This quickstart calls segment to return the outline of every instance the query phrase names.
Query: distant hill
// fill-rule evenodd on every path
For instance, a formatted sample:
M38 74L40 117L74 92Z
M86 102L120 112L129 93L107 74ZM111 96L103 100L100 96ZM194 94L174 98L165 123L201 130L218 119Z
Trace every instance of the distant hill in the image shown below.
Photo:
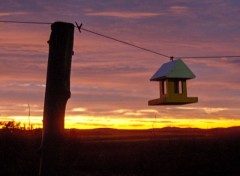
M164 128L153 129L141 130L122 130L107 128L92 129L88 130L71 129L67 129L66 132L67 136L70 137L78 138L88 140L106 140L110 139L121 140L134 140L132 139L139 140L147 140L152 139L157 140L166 139L195 138L202 138L219 137L230 136L228 137L240 136L240 127L220 128L209 129L187 128L166 127Z

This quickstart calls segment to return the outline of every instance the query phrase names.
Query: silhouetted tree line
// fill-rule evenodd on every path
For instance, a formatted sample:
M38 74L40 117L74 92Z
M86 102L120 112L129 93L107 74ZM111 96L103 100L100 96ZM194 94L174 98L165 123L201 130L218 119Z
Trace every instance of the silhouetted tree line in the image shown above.
M6 121L0 122L0 128L5 129L16 129L27 130L25 129L32 130L33 128L32 124L31 127L27 128L26 127L25 123L22 127L21 124L21 122L17 122L13 120L12 121L8 121L4 122Z

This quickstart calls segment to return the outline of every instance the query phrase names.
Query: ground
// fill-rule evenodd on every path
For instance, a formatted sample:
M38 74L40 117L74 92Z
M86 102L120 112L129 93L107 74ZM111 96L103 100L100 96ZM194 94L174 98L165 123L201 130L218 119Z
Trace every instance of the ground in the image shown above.
M166 176L210 176L215 175L236 176L240 176L240 127L235 127L226 129L214 129L208 130L171 128L144 130L120 130L106 129L84 130L66 130L66 135L62 145L62 152L59 154L61 159L61 171L62 175L83 176L153 176L157 175ZM2 129L0 132L0 175L6 175L10 176L14 175L38 175L40 155L39 148L41 140L41 130L34 130L30 131Z

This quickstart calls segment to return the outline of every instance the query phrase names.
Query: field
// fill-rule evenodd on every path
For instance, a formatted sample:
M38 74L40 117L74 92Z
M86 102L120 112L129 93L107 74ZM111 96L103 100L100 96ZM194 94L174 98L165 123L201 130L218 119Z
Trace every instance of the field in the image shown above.
M213 176L217 175L232 176L240 176L240 126L226 129L211 129L207 130L193 129L168 128L147 130L122 130L106 129L84 130L66 130L66 136L62 145L61 159L62 167L61 173L64 175L83 176L165 176ZM23 175L38 175L40 155L38 150L41 140L41 130L34 130L30 131L2 129L0 133L0 175L16 176Z

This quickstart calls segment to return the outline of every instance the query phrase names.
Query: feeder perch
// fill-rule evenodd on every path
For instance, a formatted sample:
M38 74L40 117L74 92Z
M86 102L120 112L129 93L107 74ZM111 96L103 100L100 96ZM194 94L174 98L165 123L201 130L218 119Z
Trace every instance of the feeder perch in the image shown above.
M167 63L163 64L155 74L151 77L150 81L159 81L160 91L160 98L148 101L148 105L178 105L194 103L198 102L198 97L187 97L187 85L186 80L195 78L194 74L181 59L176 59L178 60L173 60Z

